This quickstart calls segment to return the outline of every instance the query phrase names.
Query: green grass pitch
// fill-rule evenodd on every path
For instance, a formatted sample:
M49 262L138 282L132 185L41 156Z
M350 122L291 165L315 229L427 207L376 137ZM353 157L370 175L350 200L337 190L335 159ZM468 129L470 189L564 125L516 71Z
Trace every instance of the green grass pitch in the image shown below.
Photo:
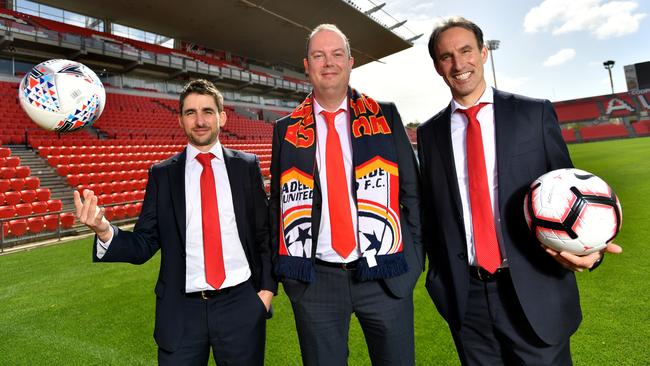
M123 264L91 264L91 238L33 250L0 256L0 365L151 365L156 363L156 347L152 337L153 329L154 299L153 288L158 270L159 256L142 266ZM576 167L593 172L607 181L615 190L622 202L624 215L623 230L615 241L624 247L624 253L618 256L610 255L596 272L578 274L584 317L581 327L571 341L575 365L647 365L650 346L650 292L648 272L650 261L647 246L650 239L650 183L650 138L631 139L572 145L570 149ZM416 351L417 365L457 365L458 361L448 329L428 297L421 278L414 295ZM266 365L300 365L300 355L290 303L282 291L274 300L275 316L267 324ZM350 365L370 365L360 326L353 321L350 337Z

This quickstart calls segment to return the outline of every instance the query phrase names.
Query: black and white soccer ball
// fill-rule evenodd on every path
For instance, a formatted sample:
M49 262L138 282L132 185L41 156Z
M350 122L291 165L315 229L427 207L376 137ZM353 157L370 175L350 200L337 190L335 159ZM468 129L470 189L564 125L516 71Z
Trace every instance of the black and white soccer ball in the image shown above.
M622 223L622 210L619 200L614 192L605 181L593 174L579 169L559 169L544 174L532 183L524 201L524 212L527 224L539 241L543 244L558 251L565 251L578 255L586 255L604 249L608 243L612 241L619 231Z

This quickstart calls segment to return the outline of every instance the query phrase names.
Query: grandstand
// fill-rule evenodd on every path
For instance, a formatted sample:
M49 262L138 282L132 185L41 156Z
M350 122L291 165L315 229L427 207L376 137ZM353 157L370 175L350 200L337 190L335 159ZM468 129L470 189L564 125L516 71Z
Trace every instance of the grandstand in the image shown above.
M601 140L642 136L650 136L650 90L646 89L614 94L597 96L586 98L556 102L554 104L562 129L562 133L566 142L570 143L596 141Z
M200 11L168 0L85 2L72 0L0 1L0 177L0 252L27 243L84 232L86 228L75 223L71 192L88 188L95 191L109 219L118 224L132 223L140 212L149 166L182 151L187 141L178 123L178 92L189 79L204 78L213 81L224 94L228 122L219 134L223 145L258 154L263 175L268 179L271 154L272 121L286 114L312 90L302 68L306 37L317 24L334 21L349 36L356 67L412 46L411 39L406 39L349 0L322 3L314 0L278 2L243 0L223 2L202 2ZM70 134L58 134L40 129L30 121L18 104L17 93L19 80L36 64L52 58L64 58L84 63L96 72L106 87L107 103L103 114L92 127ZM264 38L279 39L283 42L262 42L260 32L264 32Z

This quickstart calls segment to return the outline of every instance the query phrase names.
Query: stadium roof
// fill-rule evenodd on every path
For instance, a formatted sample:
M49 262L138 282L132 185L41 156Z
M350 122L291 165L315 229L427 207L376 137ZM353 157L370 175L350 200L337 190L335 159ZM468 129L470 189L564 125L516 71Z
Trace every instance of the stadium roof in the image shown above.
M189 42L193 42L213 49L229 51L255 60L277 65L288 65L302 70L302 60L305 54L305 41L312 28L322 23L334 23L349 37L356 67L411 47L410 43L368 17L353 5L344 0L333 1L303 0L270 1L266 0L229 0L223 1L201 0L120 0L98 1L60 0L38 0L41 3Z

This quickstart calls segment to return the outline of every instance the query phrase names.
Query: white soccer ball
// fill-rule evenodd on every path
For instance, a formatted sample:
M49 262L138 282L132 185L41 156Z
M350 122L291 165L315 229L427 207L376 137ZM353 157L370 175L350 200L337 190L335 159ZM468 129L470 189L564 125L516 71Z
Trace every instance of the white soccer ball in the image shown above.
M92 70L80 63L74 61L59 59L45 61L37 65L27 74L23 78L19 87L19 98L20 104L29 117L38 125L44 129L59 132L71 132L93 124L103 111L105 104L106 96L103 84Z
M620 229L622 222L622 212L619 200L607 183L600 178L588 172L577 169L560 169L546 173L532 183L524 201L524 214L529 227L541 243L558 251L565 251L579 255L584 255L604 249L609 242L616 236Z

